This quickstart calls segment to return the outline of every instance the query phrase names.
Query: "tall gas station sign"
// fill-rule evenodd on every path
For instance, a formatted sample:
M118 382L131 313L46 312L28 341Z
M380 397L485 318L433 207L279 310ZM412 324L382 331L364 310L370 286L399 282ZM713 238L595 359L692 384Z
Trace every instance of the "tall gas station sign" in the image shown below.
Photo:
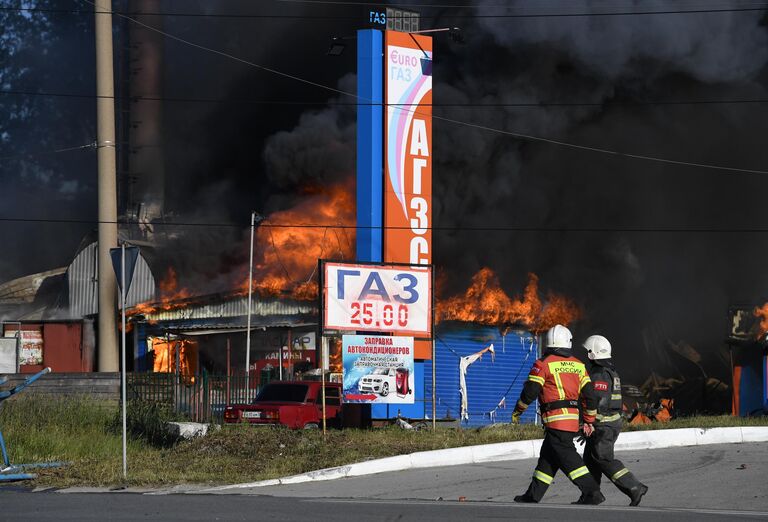
M384 184L384 262L391 262L415 264L430 264L432 259L431 244L431 226L432 164L431 155L432 133L432 78L431 74L432 44L430 37L394 31L385 31L385 80L386 106L384 146L385 175Z
M408 31L418 30L417 18L401 13L393 17L390 11L383 19L389 30L368 29L358 31L358 85L357 188L357 261L427 265L432 263L432 38ZM431 359L431 342L415 341L415 355L417 359Z
M357 31L357 216L356 255L358 263L380 263L406 265L416 273L431 273L429 268L415 265L430 265L432 261L432 39L419 33L419 14L386 7L386 12L370 11L369 23L380 28ZM397 404L393 411L388 404L372 404L371 411L372 418L390 418L397 412L409 417L424 418L426 414L425 359L432 359L434 343L427 339L435 335L430 329L430 335L413 333L413 364L414 404ZM397 336L404 335L387 326L394 316L386 315L390 309L383 303L379 320L382 332ZM432 416L435 416L435 367L432 363ZM368 317L375 324L378 303L372 303ZM363 321L363 302L360 317ZM385 288L383 283L375 288Z

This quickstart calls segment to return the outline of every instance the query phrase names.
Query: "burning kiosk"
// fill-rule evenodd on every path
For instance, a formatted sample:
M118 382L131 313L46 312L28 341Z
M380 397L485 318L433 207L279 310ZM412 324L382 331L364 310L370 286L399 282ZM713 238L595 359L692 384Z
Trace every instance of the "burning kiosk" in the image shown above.
M137 371L178 372L185 370L193 375L204 371L216 374L236 375L245 373L247 317L247 297L236 294L218 294L208 296L189 298L143 306L140 314L137 309L132 316L135 366ZM253 299L251 306L251 335L252 345L251 372L254 386L258 386L263 369L272 370L273 378L287 378L298 370L315 366L315 335L317 315L315 302L270 297Z

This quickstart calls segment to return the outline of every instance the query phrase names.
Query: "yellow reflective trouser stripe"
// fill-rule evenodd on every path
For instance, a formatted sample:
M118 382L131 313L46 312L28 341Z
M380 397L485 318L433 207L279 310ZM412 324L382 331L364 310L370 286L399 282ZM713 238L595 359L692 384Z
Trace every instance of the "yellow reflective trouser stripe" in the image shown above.
M611 422L617 420L621 418L621 414L616 414L606 416L599 414L596 415L596 419L599 421L606 422Z
M585 466L576 469L570 472L568 475L571 480L574 480L589 473L589 469Z
M546 474L538 470L535 470L534 473L533 477L544 483L548 485L552 483L553 479L553 477Z
M615 482L617 480L628 473L630 472L627 468L623 468L617 472L612 476L611 475L611 480Z
M558 415L547 416L543 418L543 422L547 423L559 420L579 420L579 414L560 414Z
M535 382L543 386L545 382L544 378L537 376L535 376L529 375L528 380L531 381Z

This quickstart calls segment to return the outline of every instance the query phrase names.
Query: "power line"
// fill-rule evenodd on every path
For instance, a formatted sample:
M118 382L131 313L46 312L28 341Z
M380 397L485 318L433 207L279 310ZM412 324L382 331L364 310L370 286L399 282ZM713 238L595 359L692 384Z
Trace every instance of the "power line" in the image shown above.
M49 155L78 150L87 149L97 149L97 144L95 141L88 144L83 145L52 150L47 151L33 152L9 156L0 157L0 160L6 160L24 158L31 156Z
M166 32L139 21L128 16L117 13L112 13L117 16L128 20L149 30L165 36L170 39L198 49L213 53L273 74L302 83L330 91L342 95L357 97L356 95L328 86L268 67L244 59L219 50L204 46ZM81 0L84 2L96 7L96 5L90 0Z
M768 4L759 4L752 7L740 7L697 9L678 9L635 11L568 12L538 12L503 14L450 14L451 19L499 19L603 17L654 16L700 14L711 14L741 12L758 12L768 9ZM311 20L361 20L360 16L288 14L258 14L208 13L144 11L111 11L113 15L123 16L201 18L218 19ZM103 13L90 10L11 7L0 7L0 11L33 12L56 14L94 15ZM356 6L361 7L372 6L381 9L381 5L370 3L361 3L334 1L284 0L276 0L284 2L325 5ZM413 8L475 8L480 6L474 5L452 5L425 4L409 6ZM420 15L420 20L443 19L444 15L431 16L427 15ZM522 9L514 6L489 6L496 9Z
M432 115L433 119L508 136L524 140L546 143L576 149L628 158L676 165L746 173L768 174L768 171L753 169L746 169L716 165L696 163L621 152L602 148L579 145L562 141L503 130L482 125L465 122L440 116ZM210 48L171 34L143 23L127 16L118 14L119 16L147 29L189 46L231 59L236 61L276 75L358 100L373 102L373 100L364 98L352 93L255 63L219 50ZM410 111L418 115L418 111L404 108L398 110ZM82 0L96 8L95 4L90 0Z
M239 19L284 19L293 20L297 19L318 20L360 20L360 16L310 15L268 14L252 14L204 13L178 12L138 11L99 11L79 9L26 8L20 7L0 7L0 11L31 12L58 14L92 15L109 13L120 16L165 17L169 17Z
M276 100L259 100L236 98L232 99L224 98L197 98L135 95L121 96L101 96L94 94L67 93L38 91L0 90L0 95L55 97L87 99L104 99L127 100L133 102L149 101L195 103L216 103L239 104L270 105L323 106L333 107L338 106L378 106L409 107L428 106L440 108L495 108L504 107L517 108L585 107L638 106L673 106L696 105L759 104L768 103L768 98L708 100L607 100L603 102L554 102L556 101L493 103L443 103L421 104L397 104L354 102L337 102L318 100L314 101Z
M492 232L549 233L652 233L677 234L720 233L727 234L740 233L757 234L768 233L768 227L640 227L573 227L507 226L461 226L438 226L426 227L429 231L440 232ZM11 217L0 217L0 223L74 224L85 225L110 224L137 226L144 224L136 220L102 221L91 219L17 218ZM319 223L270 223L262 222L258 228L275 229L329 229L352 230L376 229L383 230L410 230L410 227L380 227ZM152 222L153 227L190 227L213 228L247 228L248 224L191 222Z
M496 14L490 15L449 15L456 18L535 18L558 17L588 17L611 16L658 15L681 14L697 14L750 11L760 11L768 8L767 4L746 4L752 7L693 9L684 10L680 9L672 10L668 9L662 10L636 11L608 11L591 13L581 12L564 13L560 12L544 13L524 13L501 15ZM381 9L387 7L373 2L356 2L340 0L273 0L278 2L292 4L354 6L364 7L369 6ZM514 9L522 9L518 6L502 5L487 5L479 6L475 4L408 4L405 9L429 8L434 9L462 9L482 7L493 9L509 10ZM419 18L431 18L426 15Z
M501 134L507 135L521 139L557 145L575 149L582 150L620 157L684 166L745 173L764 174L768 174L768 171L755 169L748 169L711 164L696 163L662 158L638 154L628 153L601 148L575 144L552 139L522 134L489 127L482 125L459 121L443 117L433 116L436 119L469 127L481 130L492 131Z

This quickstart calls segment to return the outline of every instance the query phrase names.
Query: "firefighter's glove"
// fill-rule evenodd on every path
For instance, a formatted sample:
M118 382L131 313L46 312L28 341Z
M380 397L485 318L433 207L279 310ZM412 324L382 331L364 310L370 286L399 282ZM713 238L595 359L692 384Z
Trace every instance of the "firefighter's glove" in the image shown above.
M511 419L512 424L519 424L520 422L520 418L522 414L522 412L517 410L513 412Z
M583 431L581 430L576 433L575 442L579 445L584 445L586 441L586 437Z

